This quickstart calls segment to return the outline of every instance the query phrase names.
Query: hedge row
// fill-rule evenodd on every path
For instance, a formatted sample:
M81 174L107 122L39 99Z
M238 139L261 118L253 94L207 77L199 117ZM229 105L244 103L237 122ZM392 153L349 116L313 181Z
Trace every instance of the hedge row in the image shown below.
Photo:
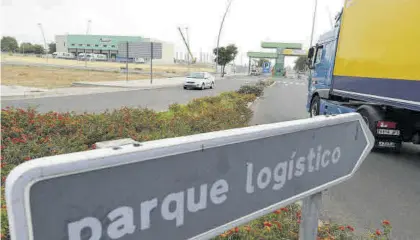
M4 181L9 172L17 165L35 158L88 150L94 148L96 142L126 138L131 138L139 142L174 137L247 126L252 116L252 112L247 106L248 102L255 100L255 95L241 94L233 92L228 92L215 97L207 97L196 99L185 105L172 104L167 112L158 112L148 109L141 109L125 108L99 114L82 114L49 112L44 114L38 112L34 109L20 109L10 108L2 109L1 128L1 161L2 179L1 183L2 191L4 197ZM9 239L7 216L4 199L2 196L1 225L1 231L2 239Z

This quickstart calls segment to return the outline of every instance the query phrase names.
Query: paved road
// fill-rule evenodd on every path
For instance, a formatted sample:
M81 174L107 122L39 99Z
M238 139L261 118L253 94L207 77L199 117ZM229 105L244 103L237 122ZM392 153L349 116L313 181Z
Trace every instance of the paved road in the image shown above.
M123 107L147 107L159 111L166 110L169 105L173 103L185 103L195 98L206 96L214 96L223 92L237 90L242 84L255 82L259 79L263 79L265 77L234 76L223 80L216 81L215 89L207 89L203 91L199 90L184 90L180 87L169 88L149 90L133 90L116 92L100 93L85 95L58 97L52 97L32 99L12 100L2 100L2 107L10 106L24 108L31 106L36 108L41 112L55 111L60 112L74 111L79 113L84 112L101 112L107 109L117 109Z
M330 189L323 196L323 218L355 226L361 232L366 232L366 229L378 229L381 220L389 219L393 226L393 239L420 239L420 147L410 144L405 144L401 154L397 155L374 152L370 154L354 177L346 182ZM264 98L253 106L255 113L252 124L260 124L291 120L308 117L304 107L306 103L306 85L300 84L294 80L285 80L276 83L274 87L267 89Z

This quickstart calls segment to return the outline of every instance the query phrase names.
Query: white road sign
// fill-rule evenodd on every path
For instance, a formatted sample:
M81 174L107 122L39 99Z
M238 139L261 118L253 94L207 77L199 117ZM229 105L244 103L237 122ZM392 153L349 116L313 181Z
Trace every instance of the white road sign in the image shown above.
M12 239L27 240L65 239L72 240L88 239L92 240L107 239L208 239L236 226L271 212L281 207L326 189L351 177L371 150L374 142L373 136L359 114L351 113L337 116L321 117L222 131L148 142L116 148L108 148L43 158L24 163L13 170L6 181L6 197Z

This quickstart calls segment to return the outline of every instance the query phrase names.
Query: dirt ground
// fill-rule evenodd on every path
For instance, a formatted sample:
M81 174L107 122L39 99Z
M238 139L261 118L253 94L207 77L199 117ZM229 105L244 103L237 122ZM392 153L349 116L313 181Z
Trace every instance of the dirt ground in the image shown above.
M1 62L13 62L26 63L29 65L16 65L2 64L1 69L1 84L6 85L16 85L43 88L48 88L69 87L73 82L84 81L94 82L103 81L109 81L126 80L126 74L118 72L120 68L125 67L125 63L107 62L87 62L88 67L112 68L116 71L112 72L85 70L78 70L71 68L66 68L66 66L86 66L84 61L58 59L51 59L40 58L32 56L16 56L1 54ZM157 63L153 65L153 71L157 73L160 72L165 72L175 76L185 75L189 71L213 71L209 67L197 65L191 65L189 69L187 65L165 65ZM149 79L149 75L130 73L128 79L132 80ZM137 64L130 63L128 69L141 68L148 72L149 64ZM51 67L47 66L36 66L37 63L45 64L46 63L56 65ZM165 76L154 74L154 78L160 78Z
M126 80L126 74L122 73L80 70L65 68L44 67L11 65L1 65L1 85L16 85L43 88L48 88L69 87L73 82L84 81L94 82L103 81L107 81ZM129 80L149 79L149 75L133 74L129 74ZM155 78L163 77L156 74Z
M57 65L70 66L86 66L84 61L73 60L57 59L49 58L47 63L47 59L31 56L16 56L5 54L1 54L1 60L7 62L22 62L30 64L31 63L45 63ZM157 61L153 63L153 67L154 71L188 71L188 65L168 64L162 64ZM125 67L125 63L109 62L88 62L86 63L88 67L116 68L117 70L121 67ZM212 67L201 65L195 65L189 66L196 71L213 71ZM144 64L139 64L129 63L129 69L139 68L148 69L149 65L148 63Z

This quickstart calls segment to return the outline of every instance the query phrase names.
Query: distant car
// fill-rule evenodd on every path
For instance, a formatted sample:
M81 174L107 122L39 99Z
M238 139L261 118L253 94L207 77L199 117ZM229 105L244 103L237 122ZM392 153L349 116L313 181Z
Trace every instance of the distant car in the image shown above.
M144 64L146 62L144 58L135 58L134 62L140 64Z
M258 71L256 69L252 69L250 74L251 76L255 76L259 75Z
M206 72L193 72L186 77L183 87L185 89L199 89L203 90L207 88L213 89L215 85L215 78L210 73Z

